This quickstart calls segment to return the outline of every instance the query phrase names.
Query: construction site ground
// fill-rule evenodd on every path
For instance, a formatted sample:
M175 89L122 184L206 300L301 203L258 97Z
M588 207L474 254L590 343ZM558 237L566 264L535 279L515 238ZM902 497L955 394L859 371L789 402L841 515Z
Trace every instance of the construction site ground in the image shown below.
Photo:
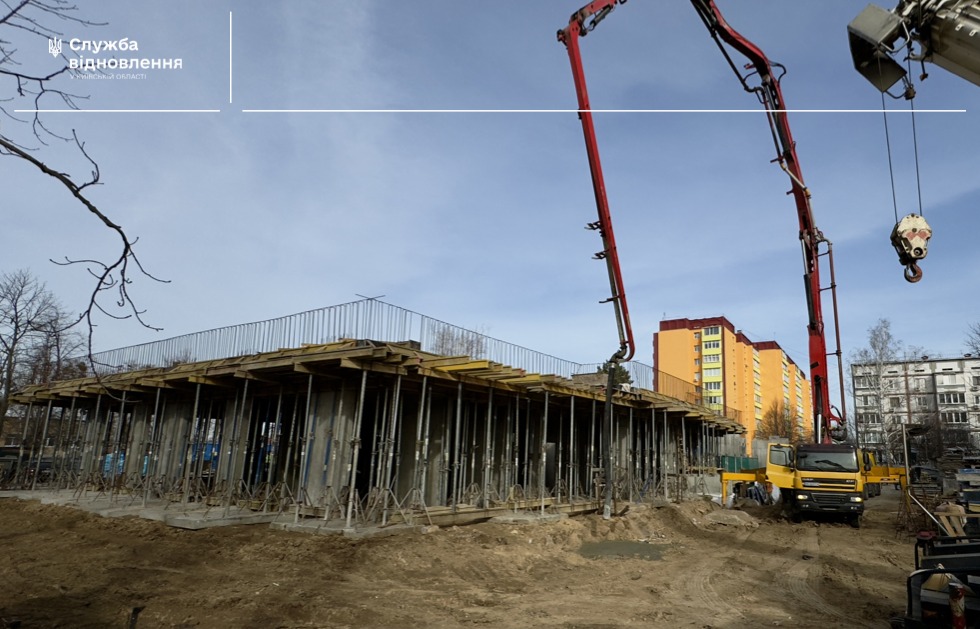
M792 524L767 506L729 512L706 500L657 507L633 505L623 517L582 516L547 522L495 522L357 538L276 530L265 524L187 531L144 519L103 517L75 508L12 498L0 500L0 537L5 552L0 567L0 627L198 627L219 628L324 627L558 627L568 629L639 627L745 628L754 627L888 627L888 619L904 612L906 577L913 565L913 540L896 530L901 493L890 487L870 501L860 529L832 521Z

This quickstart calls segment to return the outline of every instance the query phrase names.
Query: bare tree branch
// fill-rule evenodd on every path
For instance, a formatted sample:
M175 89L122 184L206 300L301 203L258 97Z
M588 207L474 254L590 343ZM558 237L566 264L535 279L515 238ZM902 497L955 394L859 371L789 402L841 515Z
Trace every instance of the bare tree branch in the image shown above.
M158 282L164 281L148 273L133 248L138 239L131 238L124 229L87 196L86 188L100 184L101 171L73 128L71 134L59 133L45 125L40 115L44 103L52 97L69 108L78 109L76 101L85 97L64 91L57 86L58 81L72 74L65 55L55 55L64 63L59 68L34 70L21 66L15 45L0 36L0 90L6 79L14 96L0 101L8 103L30 99L33 119L16 116L12 109L0 105L0 111L12 120L29 126L38 146L30 146L18 141L7 131L0 135L0 156L7 156L22 160L56 181L71 193L75 200L118 238L117 255L105 262L95 259L72 259L67 256L59 265L83 265L93 278L94 284L84 308L71 325L84 322L87 328L86 346L93 373L97 376L99 371L92 359L95 316L101 314L116 320L133 319L148 329L159 330L142 318L146 311L137 307L129 291L135 276L144 276ZM19 33L30 40L56 38L63 34L53 26L63 24L83 27L102 26L76 14L78 8L66 0L20 0L12 4L7 0L0 0L7 11L0 16L0 35L6 32ZM90 167L89 177L83 180L52 166L48 156L42 155L41 150L49 146L48 139L62 139L87 161ZM111 295L114 303L111 307L104 303L106 295Z

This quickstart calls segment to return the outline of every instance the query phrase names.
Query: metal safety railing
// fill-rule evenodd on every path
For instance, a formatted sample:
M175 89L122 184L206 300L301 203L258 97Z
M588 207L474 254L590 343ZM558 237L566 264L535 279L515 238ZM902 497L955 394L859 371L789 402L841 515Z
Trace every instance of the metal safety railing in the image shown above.
M305 344L323 344L345 339L367 339L385 342L417 342L422 351L443 355L466 355L476 359L486 359L533 373L551 374L567 378L577 374L596 373L604 368L603 363L577 363L510 343L384 302L370 298L262 321L233 325L121 348L93 353L94 362L108 373L227 358L299 347ZM701 387L664 373L636 360L621 365L629 374L632 387L656 391L695 404L704 405ZM716 410L725 416L737 419L737 410L725 408Z

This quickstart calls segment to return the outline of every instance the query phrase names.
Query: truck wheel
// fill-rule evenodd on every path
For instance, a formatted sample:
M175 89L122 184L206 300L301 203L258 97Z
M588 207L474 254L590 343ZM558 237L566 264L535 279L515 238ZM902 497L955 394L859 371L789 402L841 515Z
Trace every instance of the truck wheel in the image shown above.
M860 527L860 515L853 515L848 518L848 522L852 528L859 529Z

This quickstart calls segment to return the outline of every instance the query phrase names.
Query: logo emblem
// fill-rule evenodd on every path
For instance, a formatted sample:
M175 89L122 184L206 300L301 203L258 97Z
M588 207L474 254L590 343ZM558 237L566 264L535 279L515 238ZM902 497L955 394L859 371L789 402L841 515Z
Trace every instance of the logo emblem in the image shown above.
M62 50L62 40L58 38L48 38L48 49L49 53L56 57L61 54Z

